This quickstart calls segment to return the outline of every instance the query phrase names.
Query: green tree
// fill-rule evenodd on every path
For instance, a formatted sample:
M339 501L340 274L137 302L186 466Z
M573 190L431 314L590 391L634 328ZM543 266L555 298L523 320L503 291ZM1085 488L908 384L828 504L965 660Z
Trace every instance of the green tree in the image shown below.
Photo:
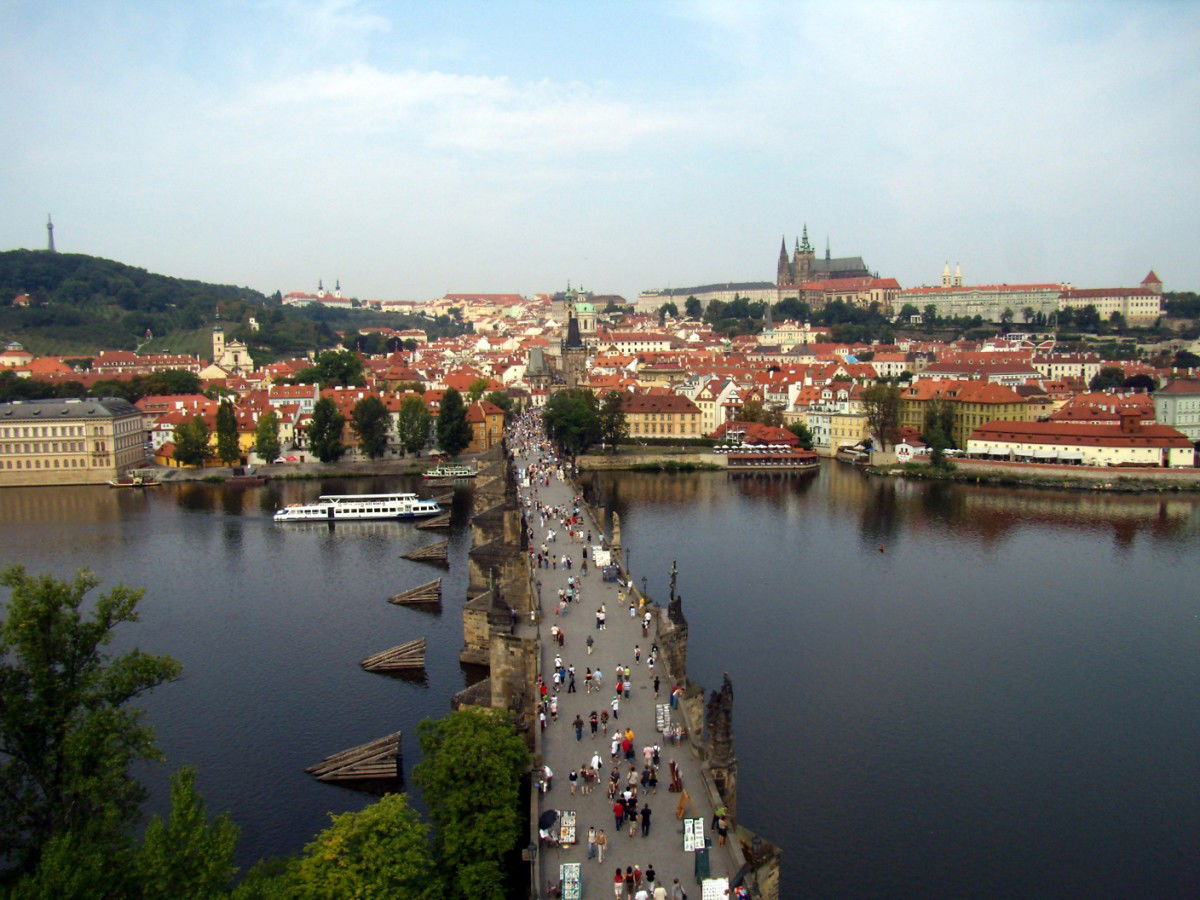
M175 446L173 457L182 464L198 466L203 464L210 454L209 443L211 432L203 417L195 416L175 426L173 435Z
M1120 367L1102 367L1089 383L1090 390L1099 391L1122 386L1126 377L1124 372Z
M86 846L121 848L125 829L136 820L146 793L128 772L139 761L161 759L151 729L141 723L143 712L130 705L132 700L181 674L180 664L167 656L151 656L136 649L115 657L105 651L118 624L135 621L142 592L119 585L97 598L89 619L81 612L85 596L100 583L95 576L81 570L69 584L49 576L31 577L18 565L0 572L0 583L11 590L0 627L0 797L0 846L6 848L2 860L21 871L33 871L51 839L87 835Z
M292 868L289 879L292 896L318 898L367 897L438 898L445 895L434 865L428 837L429 828L408 805L405 794L388 794L363 810L330 816L332 824L306 846L303 855Z
M142 387L147 395L162 395L195 394L200 392L201 382L197 374L180 369L170 369L151 373L142 377Z
M324 396L316 402L308 429L309 447L322 463L328 463L340 459L346 449L341 439L345 420L332 399Z
M293 383L311 384L316 381L323 388L338 386L360 386L364 383L363 374L363 362L357 354L347 350L327 350L316 355L313 365L301 370L292 379Z
M467 392L468 404L472 404L478 401L484 394L487 390L488 384L488 380L484 378L478 378L471 382Z
M945 443L944 449L953 445L951 437L954 433L955 407L950 401L940 397L935 397L926 404L925 414L922 433L926 441L933 447L933 436L935 432L940 432L941 438Z
M920 310L917 306L911 303L905 303L901 308L898 314L898 318L904 323L908 323L912 317L921 315Z
M1157 389L1158 384L1155 378L1144 373L1138 373L1125 379L1122 385L1123 389L1140 391L1150 393Z
M622 395L616 391L610 391L605 396L599 407L598 420L599 440L609 448L609 452L616 454L617 446L628 437L629 429L627 419L623 410Z
M661 305L658 310L658 318L660 326L664 325L667 315L677 318L679 313L677 305L672 300Z
M437 441L440 449L452 458L456 457L471 443L472 431L467 419L467 410L460 393L453 388L448 388L442 398L436 427Z
M862 395L869 429L873 438L877 440L880 449L885 451L894 443L899 424L900 390L896 385L885 383L877 383L865 388Z
M227 892L236 869L232 862L239 831L227 812L209 823L204 803L195 788L196 772L194 768L184 767L173 776L171 787L171 809L167 823L156 815L150 822L136 860L136 867L142 898L213 897Z
M804 422L797 421L785 427L799 438L801 447L807 450L811 450L813 445L813 440L811 432Z
M438 720L423 720L417 728L424 757L413 770L414 780L422 790L434 828L435 857L440 871L447 873L446 897L501 899L508 895L506 856L515 848L520 837L519 785L531 762L528 752L507 714L493 709L465 708Z
M924 309L922 316L924 324L929 325L935 325L940 321L940 317L938 313L938 307L934 304L927 304Z
M593 444L600 440L600 427L598 403L592 391L577 388L559 391L550 398L543 411L543 419L548 435L564 456L570 457L572 463Z
M256 451L259 457L269 463L274 462L279 456L281 449L279 434L279 423L278 416L272 409L260 416L256 426L256 439L255 443Z
M358 437L361 449L372 459L379 459L386 453L390 428L390 417L386 406L378 396L369 395L356 403L351 412L351 428Z
M397 435L405 453L419 453L428 442L432 418L422 398L417 396L409 396L402 401L397 420Z
M764 405L761 400L755 399L751 399L744 402L741 411L738 415L738 421L752 423L758 423L762 421L764 410Z
M240 456L236 415L231 401L223 400L219 405L216 418L217 432L217 454L221 461L228 465L232 464L238 460Z
M499 390L495 390L486 394L483 399L494 404L505 412L506 416L512 412L514 408L514 403L513 399L507 392Z
M693 296L689 296L685 303L685 313L688 318L693 319L699 319L703 313L703 305L697 297Z

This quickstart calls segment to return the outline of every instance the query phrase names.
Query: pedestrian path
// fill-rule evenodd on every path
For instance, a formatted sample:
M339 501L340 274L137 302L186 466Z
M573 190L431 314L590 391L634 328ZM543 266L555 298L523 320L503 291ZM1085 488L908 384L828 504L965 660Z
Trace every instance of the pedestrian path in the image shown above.
M657 613L651 617L650 633L644 634L638 592L633 591L633 616L624 583L606 582L592 563L592 546L600 544L601 531L577 496L573 482L563 479L556 466L541 461L548 451L524 447L516 453L517 466L534 477L518 489L533 536L535 583L540 581L540 621L521 624L523 634L540 637L541 666L550 706L541 735L541 755L552 774L549 790L540 795L541 816L554 809L560 818L549 832L557 838L568 811L574 812L575 844L567 845L541 844L538 855L539 890L558 882L561 863L580 863L584 898L613 898L616 869L637 866L644 873L651 867L670 898L675 877L691 898L702 896L694 871L696 854L684 850L685 822L678 817L681 794L669 791L673 763L689 800L686 818L703 820L703 836L712 840L707 863L712 876L734 875L736 863L728 849L720 847L712 827L714 811L701 781L700 764L684 738L676 745L659 732L660 704L668 704L673 683L663 669L661 654L652 671L648 661L656 638ZM612 754L613 735L625 728L632 729L639 818L631 830L628 819L618 828L607 786L615 767L624 790L631 767L619 750L615 761ZM658 746L657 788L643 787L640 779L648 747ZM585 793L581 776L572 796L568 774L585 769L598 757L599 775L595 786ZM559 517L543 518L538 509L552 507L580 517L573 538ZM556 658L575 671L575 691L570 690L569 679L555 690L552 681ZM603 858L589 856L587 834L593 827L608 838ZM631 668L630 690L614 702L617 666ZM576 582L576 598L559 614L559 590L567 590L569 578ZM535 555L544 542L555 564L538 567ZM600 689L587 690L586 670L600 671ZM590 719L607 711L609 722L592 733ZM603 630L597 627L596 611L603 605L607 616ZM648 832L640 821L643 808L649 808ZM589 565L586 575L581 570L585 547ZM561 645L551 637L555 628L562 633ZM673 722L681 722L678 710L668 711ZM562 557L571 559L571 569L564 568ZM654 675L659 676L659 693L654 691Z

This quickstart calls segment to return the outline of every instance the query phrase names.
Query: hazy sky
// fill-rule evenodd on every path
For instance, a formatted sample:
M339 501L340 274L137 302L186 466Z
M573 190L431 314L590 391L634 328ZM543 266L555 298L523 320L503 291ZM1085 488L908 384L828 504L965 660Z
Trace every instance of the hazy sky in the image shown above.
M1200 288L1200 3L903 3L355 2L348 0L237 2L60 2L0 0L0 248L44 246L45 214L53 212L59 249L109 257L164 273L287 292L338 279L356 297L424 298L450 291L550 291L572 282L603 293L731 280L772 280L781 232L792 242L804 222L821 253L828 234L834 255L862 255L870 267L908 286L936 281L945 261L962 264L968 283L1072 280L1078 286L1131 285L1153 267L1171 290Z

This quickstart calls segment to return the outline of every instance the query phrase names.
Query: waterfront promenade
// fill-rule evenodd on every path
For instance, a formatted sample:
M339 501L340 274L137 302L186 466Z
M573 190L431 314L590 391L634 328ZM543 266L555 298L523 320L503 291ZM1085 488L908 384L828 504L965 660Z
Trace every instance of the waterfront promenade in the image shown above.
M576 842L569 847L540 842L537 864L539 896L545 896L547 885L559 881L560 863L581 863L584 898L614 897L614 871L636 865L644 872L652 865L669 898L675 877L691 898L699 898L702 890L695 877L695 853L684 851L684 822L676 816L681 794L670 792L670 762L676 763L689 799L686 817L703 819L705 837L711 839L708 868L713 877L734 877L738 867L730 846L721 848L712 826L714 809L701 778L700 762L686 739L672 744L656 728L656 704L667 703L673 684L687 673L667 673L661 654L652 673L648 667L649 650L656 640L659 610L649 606L653 620L648 635L643 636L640 609L634 618L619 597L620 583L607 582L591 564L591 546L600 544L602 531L584 504L578 504L580 538L572 538L561 520L550 516L543 523L537 504L564 509L569 517L576 508L577 490L572 482L561 477L555 466L545 465L529 485L518 487L536 550L545 542L558 567L533 568L535 582L540 581L541 620L521 623L520 633L539 638L540 670L558 704L556 720L548 712L539 743L541 759L553 773L550 791L539 794L539 816L549 809L576 813ZM638 787L638 810L647 804L651 811L649 836L642 837L640 823L631 837L628 820L618 832L607 787L614 765L619 763L620 787L625 787L630 764L619 755L614 764L610 750L616 728L633 728L634 764L642 772L645 746L660 746L657 792ZM601 761L599 775L592 793L570 792L569 773L587 766L595 753ZM632 668L630 698L620 697L616 721L612 717L616 666ZM588 858L587 831L592 826L607 833L608 844L603 861ZM558 655L565 667L574 666L576 690L570 693L564 683L555 694L551 676ZM577 598L558 614L559 589L565 589L572 575L577 585ZM516 452L517 465L527 471L539 464L540 453L526 449ZM592 736L589 720L591 713L609 712L609 723ZM588 693L584 676L588 668L602 672L602 686ZM603 604L607 612L604 630L597 630L596 611ZM555 625L565 633L563 646L557 646L550 635ZM588 546L589 572L581 573L582 551ZM581 740L577 740L574 721L578 715L584 722ZM671 722L682 722L680 709L671 710ZM660 677L660 689L656 699L653 683L655 673ZM573 561L570 571L561 564L564 554ZM635 661L634 646L641 648L640 661ZM590 635L594 643L589 655L586 642ZM735 840L731 821L729 845ZM635 608L640 596L633 592Z

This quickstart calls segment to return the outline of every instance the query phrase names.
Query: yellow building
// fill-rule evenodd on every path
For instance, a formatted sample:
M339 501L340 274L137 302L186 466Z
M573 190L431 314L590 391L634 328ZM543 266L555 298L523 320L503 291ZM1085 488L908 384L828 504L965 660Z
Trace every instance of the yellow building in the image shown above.
M653 437L700 438L702 433L701 412L694 402L681 395L666 393L648 394L626 394L622 396L622 411L625 415L629 436L634 438Z
M900 426L913 428L924 434L926 414L929 402L938 399L949 402L953 409L953 425L950 437L956 447L964 449L973 430L993 420L1031 421L1039 405L1031 405L1019 394L1010 388L987 382L917 380L901 393Z
M145 463L146 431L140 411L126 400L115 398L104 399L30 400L0 404L0 486L106 483Z

